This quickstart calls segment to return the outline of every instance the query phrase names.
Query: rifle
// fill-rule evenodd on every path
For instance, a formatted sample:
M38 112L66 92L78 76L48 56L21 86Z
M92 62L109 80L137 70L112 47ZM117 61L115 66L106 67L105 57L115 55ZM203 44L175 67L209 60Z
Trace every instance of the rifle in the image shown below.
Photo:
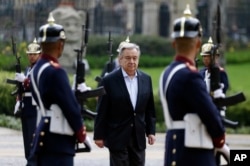
M112 49L112 45L113 43L111 37L111 33L109 30L108 48L109 59L109 63L107 65L107 71L109 74L112 70L113 72L113 70L115 66L113 63L113 58Z
M214 23L215 32L216 44L214 44L211 50L211 63L209 67L210 69L210 91L212 97L213 92L221 87L220 73L220 69L217 63L216 62L216 55L221 45L221 36L220 38L221 30L221 23L220 4L220 0L217 6L217 13L216 20ZM217 99L213 99L214 102L219 109L225 106L229 106L237 104L246 100L245 95L241 92L234 95L228 97ZM216 159L217 164L220 164L221 159L220 158L221 155L225 157L223 158L227 161L228 165L230 160L229 155L225 155L228 153L228 149L226 152L227 153L217 152L215 157ZM238 122L232 121L223 117L222 118L223 122L226 127L234 128L238 126Z
M102 79L102 77L109 73L113 71L115 67L115 63L114 65L113 60L112 48L113 42L111 38L111 33L109 30L109 37L107 43L107 49L108 47L107 51L109 56L109 60L105 67L103 72L102 72L101 76L98 76L94 79L99 83L100 83Z
M74 49L74 50L77 54L76 74L75 81L75 95L79 104L80 104L81 108L81 113L83 117L88 117L92 119L94 119L96 115L96 113L88 110L85 107L84 109L84 104L87 98L96 97L100 96L105 94L105 91L103 87L99 87L99 88L93 90L89 90L84 92L80 92L77 88L78 84L84 83L85 81L85 65L83 61L83 52L87 52L86 51L88 40L88 34L89 28L88 30L89 21L88 14L87 12L86 22L86 26L84 25L82 25L82 39L80 49ZM84 142L85 147L84 148L80 148L80 146L77 142L75 149L76 147L76 152L90 152L91 149L89 144L85 143ZM83 40L84 38L84 42Z
M220 69L217 63L216 62L216 55L221 45L221 38L220 36L221 32L220 27L221 29L220 14L220 6L218 3L217 8L217 16L214 27L215 27L215 34L216 42L218 43L214 44L214 45L211 50L211 62L212 62L209 67L211 75L210 76L210 90L212 94L216 89L219 89L221 85L219 84L221 83L220 76ZM215 103L217 107L230 106L237 104L246 100L245 95L241 92L234 95L227 97L218 99L214 99L214 103ZM223 119L225 125L229 127L236 127L238 124L238 122L234 122L227 119Z
M6 83L11 84L17 85L16 86L16 90L12 92L11 93L12 97L13 95L17 95L18 99L19 101L20 99L20 102L19 109L15 115L15 116L19 117L21 112L22 104L22 100L23 88L22 83L15 80L10 79L6 79ZM14 38L15 37L11 36L12 48L13 55L14 55L16 59L16 63L15 68L16 73L21 73L21 69L20 58L22 57L18 56L18 55L16 51L16 41L15 43Z

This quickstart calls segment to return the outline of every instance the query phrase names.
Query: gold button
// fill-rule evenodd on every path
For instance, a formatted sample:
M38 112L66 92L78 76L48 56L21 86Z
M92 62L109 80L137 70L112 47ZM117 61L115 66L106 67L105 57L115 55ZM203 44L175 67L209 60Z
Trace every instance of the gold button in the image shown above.
M45 119L44 122L47 123L50 121L47 119Z
M177 136L175 133L173 136L173 140L174 140L178 137Z
M176 162L174 161L172 161L171 166L176 166Z
M131 124L131 127L133 127L133 124Z
M40 134L42 136L46 135L45 134L45 132L41 131Z
M174 149L176 148L172 149L172 153L175 154L176 153L176 149Z
M134 116L136 116L136 113L134 113Z
M42 146L43 146L43 142L40 142L39 145Z

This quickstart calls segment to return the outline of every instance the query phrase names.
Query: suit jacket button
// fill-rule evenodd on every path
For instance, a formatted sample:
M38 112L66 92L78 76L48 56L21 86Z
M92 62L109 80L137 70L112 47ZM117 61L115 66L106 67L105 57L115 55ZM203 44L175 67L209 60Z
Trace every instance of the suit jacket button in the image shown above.
M131 124L131 127L133 127L133 124Z

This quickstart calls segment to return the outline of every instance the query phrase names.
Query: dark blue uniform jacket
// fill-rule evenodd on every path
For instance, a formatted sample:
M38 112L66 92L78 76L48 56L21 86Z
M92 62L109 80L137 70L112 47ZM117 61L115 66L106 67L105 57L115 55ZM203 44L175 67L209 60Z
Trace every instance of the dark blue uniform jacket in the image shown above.
M226 71L222 68L220 66L220 74L219 72L220 76L220 79L221 83L225 84L224 85L223 92L225 95L229 87L229 83L228 78ZM205 77L205 73L207 69L208 68L202 68L200 71L201 74L204 80Z
M166 94L165 93L168 104L169 112L171 117L173 121L179 120L183 120L185 114L190 113L197 113L202 121L205 125L209 134L211 135L212 139L217 138L223 137L225 132L219 112L213 102L206 89L205 83L201 75L193 64L188 60L181 56L177 56L175 61L172 62L169 66L164 72L163 83L164 87L166 82L167 77L171 71L174 67L180 64L186 64L186 67L177 71L170 81ZM168 165L175 164L178 166L185 166L189 165L196 166L215 166L215 161L214 154L213 150L188 148L184 147L184 129L173 129L167 131L166 139L165 156L165 165L170 166Z
M30 78L29 73L31 69L31 67L27 67L27 69L25 70L25 74L27 81L26 79L24 83L23 84L23 92L24 92L22 100L23 109L22 110L22 117L35 117L37 116L37 112L35 103L33 102L32 101L31 91L30 84Z
M49 109L52 104L57 104L61 108L63 113L65 117L68 121L71 127L75 132L79 131L83 124L83 120L82 120L80 111L80 107L71 89L67 75L64 69L61 68L56 59L46 55L42 55L40 59L36 64L34 68L34 78L36 81L40 95L46 109ZM75 135L71 136L48 133L46 137L47 142L43 143L46 149L45 151L47 154L52 153L65 153L71 155L75 154L75 148L76 137ZM37 78L38 72L41 66L49 61L51 65L44 70L40 77L39 82L37 82ZM32 89L32 94L37 102L37 97L34 91Z

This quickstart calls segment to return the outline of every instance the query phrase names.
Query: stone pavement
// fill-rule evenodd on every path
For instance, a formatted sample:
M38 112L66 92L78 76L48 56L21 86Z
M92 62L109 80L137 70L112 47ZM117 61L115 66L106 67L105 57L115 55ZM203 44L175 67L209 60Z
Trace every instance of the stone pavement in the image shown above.
M22 132L4 128L0 128L0 166L25 166L24 152L23 145ZM109 166L109 159L108 152L106 148L101 149L97 147L97 146L93 144L93 150L89 153L80 153L76 154L75 161L75 166L82 166L86 165L91 166ZM164 144L165 134L161 133L157 133L156 138L156 143L153 145L147 145L146 154L146 166L159 166L163 165L164 148ZM250 149L250 135L227 135L227 143L229 143L231 149ZM88 134L90 138L93 138L93 133L89 132Z
M22 133L19 131L9 129L0 127L0 166L25 166L26 162L24 156L23 142ZM95 145L93 144L93 148L91 152L89 153L77 153L74 161L75 165L76 166L82 166L86 165L91 166L109 166L109 157L108 152L106 148L99 148ZM157 166L163 165L164 143L163 145L164 139L164 134L157 134L157 142L153 145L148 145L147 151L146 154L146 166L154 166L159 165ZM88 132L88 136L92 139L93 138L93 134L92 132Z

